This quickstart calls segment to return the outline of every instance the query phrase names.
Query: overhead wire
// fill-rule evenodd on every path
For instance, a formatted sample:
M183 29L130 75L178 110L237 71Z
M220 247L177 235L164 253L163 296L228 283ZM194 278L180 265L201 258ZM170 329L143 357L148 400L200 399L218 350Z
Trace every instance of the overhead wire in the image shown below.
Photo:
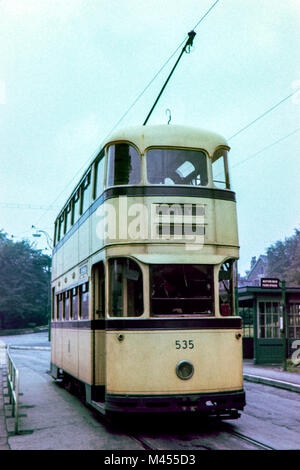
M266 146L260 150L249 156L243 160L231 166L231 170L232 169L238 166L255 157L260 154L276 145L281 142L285 140L289 137L295 134L300 131L300 127L299 127L292 132L280 138L274 142Z
M51 210L57 210L61 207L57 206L53 207L54 206L44 205L25 204L23 203L9 203L1 202L0 205L1 208L8 209L13 209L32 210L40 210L44 209Z
M300 91L300 87L295 90L295 91L284 98L270 108L268 109L262 114L245 126L238 131L229 138L228 137L228 141L231 140L240 134L258 121L264 117L279 106Z

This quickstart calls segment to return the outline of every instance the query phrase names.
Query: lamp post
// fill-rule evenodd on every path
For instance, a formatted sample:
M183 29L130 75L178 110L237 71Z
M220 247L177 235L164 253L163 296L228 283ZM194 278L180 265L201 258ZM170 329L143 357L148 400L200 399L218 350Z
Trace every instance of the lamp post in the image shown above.
M48 339L50 342L51 338L51 308L49 309L50 304L51 286L51 275L52 274L50 274L49 285L47 291L47 302L48 322ZM37 238L41 237L41 234L45 235L48 246L52 252L53 246L53 241L49 234L46 231L38 229L33 225L32 224L32 229L35 229L36 231L37 232L33 233L33 237ZM50 273L51 273L51 267L50 268Z
M50 249L51 251L53 247L53 241L49 234L46 231L42 230L37 230L35 226L33 225L32 224L32 229L36 229L36 231L37 232L33 233L33 237L37 238L41 237L41 234L43 234L45 235L48 246Z

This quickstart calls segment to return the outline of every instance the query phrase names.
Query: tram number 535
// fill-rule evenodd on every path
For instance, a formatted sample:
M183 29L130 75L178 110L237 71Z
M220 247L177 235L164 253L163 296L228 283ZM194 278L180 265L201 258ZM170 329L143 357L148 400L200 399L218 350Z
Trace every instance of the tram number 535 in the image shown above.
M176 339L175 344L176 349L193 349L194 347L194 341L192 340L177 340Z

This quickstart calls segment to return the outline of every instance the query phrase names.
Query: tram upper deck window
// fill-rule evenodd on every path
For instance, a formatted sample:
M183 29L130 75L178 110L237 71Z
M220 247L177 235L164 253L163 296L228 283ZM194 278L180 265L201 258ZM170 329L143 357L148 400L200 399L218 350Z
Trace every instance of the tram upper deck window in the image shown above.
M132 317L141 316L143 313L143 280L141 270L137 263L127 258L115 258L109 260L109 275L110 279L109 296L109 308L110 316L117 317Z
M214 153L212 162L213 180L214 185L218 188L223 189L230 189L229 175L228 170L228 164L227 153L228 153L226 149L219 149Z
M58 221L58 226L57 237L57 241L60 241L62 239L64 232L64 215L63 213L59 216Z
M59 219L56 219L54 227L53 245L53 247L54 245L55 247L58 242L58 229Z
M71 227L71 219L72 213L71 208L72 210L72 206L71 202L69 202L65 210L65 233L67 233Z
M195 315L199 314L212 315L214 311L213 266L211 265L150 265L151 299L151 314L155 316L158 315Z
M96 162L95 167L95 187L94 198L96 198L100 196L103 192L104 188L104 175L105 157L104 159L105 154L103 150L100 155Z
M140 158L138 153L136 149L130 145L126 143L120 143L113 145L109 146L108 151L108 177L107 181L108 186L126 185L133 184L138 184L140 181L141 170L140 167Z
M89 174L86 176L84 181L82 185L82 208L81 212L82 214L87 210L90 205L91 191L91 186L90 181L91 177L91 173L87 173Z
M150 184L181 185L202 186L206 186L208 183L207 162L207 158L204 152L195 150L162 148L154 148L147 151L147 176Z
M73 198L73 219L72 223L75 224L79 218L80 216L80 187L76 192Z

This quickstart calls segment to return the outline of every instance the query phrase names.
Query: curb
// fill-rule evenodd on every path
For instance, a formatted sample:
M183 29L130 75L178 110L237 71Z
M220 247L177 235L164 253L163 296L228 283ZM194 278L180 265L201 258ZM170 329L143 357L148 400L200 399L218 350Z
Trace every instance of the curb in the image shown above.
M1 342L1 339L0 341L0 352L9 348L11 350L46 350L50 351L52 347L48 346L23 346L11 345L7 345Z
M47 347L31 346L9 346L10 351L11 350L15 349L13 350L46 350L50 351L51 349L51 347Z
M244 381L245 380L250 382L259 383L283 389L284 389L298 393L300 393L300 385L298 385L288 382L282 381L277 379L273 379L259 376L256 376L248 374L243 374Z
M0 329L0 339L1 337L2 336L13 336L17 335L30 334L46 332L49 330L48 327L44 326L40 326L40 327L29 328L23 329L10 329L6 330L4 329Z

